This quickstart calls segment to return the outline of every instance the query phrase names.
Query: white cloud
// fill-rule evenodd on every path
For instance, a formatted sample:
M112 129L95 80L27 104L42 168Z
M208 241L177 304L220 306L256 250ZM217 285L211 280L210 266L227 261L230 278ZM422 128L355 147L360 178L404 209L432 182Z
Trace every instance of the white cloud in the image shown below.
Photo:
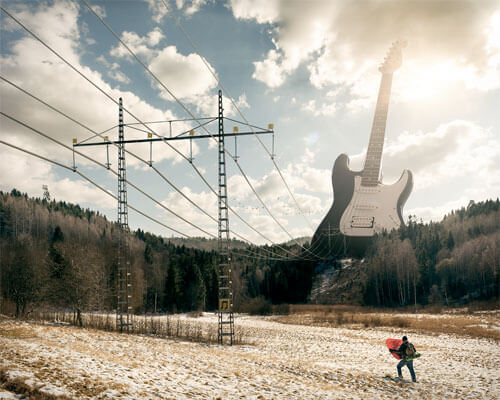
M459 0L451 2L429 2L377 1L357 0L348 2L325 0L310 2L290 2L285 0L270 2L236 0L229 3L236 18L253 19L260 24L274 22L271 32L275 48L269 51L264 59L254 62L255 70L253 77L271 88L277 88L301 65L306 65L309 71L311 84L319 88L327 86L344 85L349 89L354 100L369 97L374 93L379 80L376 65L381 61L390 43L399 38L409 38L409 46L404 56L406 73L400 77L406 85L400 84L401 94L415 96L411 89L416 89L420 92L445 85L458 85L481 90L491 90L500 87L500 46L498 42L500 21L500 4L496 1L483 1L480 6L473 0ZM350 104L352 109L365 105L365 100ZM404 96L400 97L405 100L411 100Z
M318 106L317 101L313 99L302 105L302 110L306 112L310 113L315 116L332 116L336 114L337 108L337 102L327 103L324 102Z
M59 179L54 170L59 168L32 156L26 156L18 150L11 149L0 143L0 149L2 157L2 168L0 168L0 190L9 191L15 188L30 195L41 197L43 192L42 185L47 185L51 194L51 198L57 200L65 200L76 204L89 203L105 208L116 208L116 200L110 196L106 196L102 191L86 181L75 175L75 180L71 180L67 178ZM24 142L20 143L13 138L8 142L24 148L29 147ZM38 149L30 147L30 150L37 153Z
M119 71L110 71L108 74L111 78L119 82L127 84L131 82L129 78L123 73Z
M178 192L171 192L166 199L161 202L162 204L186 219L208 232L217 235L217 222L214 221L204 213L195 207ZM204 192L196 193L186 186L179 189L203 210L216 219L217 219L218 199L212 192ZM159 206L157 206L164 214L163 220L169 225L182 231L183 233L194 236L204 236L205 234L198 229L184 222Z
M384 170L389 180L397 178L404 168L411 169L415 175L415 185L416 189L434 186L444 183L448 179L456 177L474 176L476 181L468 186L483 185L488 182L490 177L500 175L500 141L492 135L490 131L474 123L460 120L440 125L435 131L424 133L415 133L405 132L399 136L397 140L387 145L384 154Z
M186 15L191 15L199 11L203 6L209 2L209 0L193 0L189 1L183 1L184 5L188 5L185 7L185 11Z
M103 6L95 5L91 5L92 10L100 17L103 19L107 16L107 14L105 9Z
M267 57L264 61L260 61L254 62L255 70L254 74L251 76L255 79L263 82L271 88L276 88L282 85L285 80L287 74L289 74L292 70L287 70L280 65L280 60L281 58L278 52L274 50L270 50Z
M153 21L159 24L167 13L168 13L167 7L165 7L165 5L162 0L145 0L148 4L148 6L152 14ZM165 2L168 6L169 1L165 0Z
M308 219L325 211L331 204L323 204L321 197L331 193L330 171L314 168L314 153L306 147L303 156L281 169L283 176L298 202L303 213ZM248 177L252 185L271 212L285 226L290 226L289 231L297 236L311 235L311 229L302 218L295 202L290 196L277 171L273 171L260 177ZM289 240L288 236L276 223L256 198L244 178L240 175L233 175L228 180L228 191L230 198L230 203L254 225L273 241L278 242ZM250 230L248 233L254 242L263 243L262 238ZM246 229L238 221L236 226L240 229ZM291 224L291 219L296 219L300 222Z
M133 51L146 56L150 69L157 77L177 98L194 102L198 101L197 97L206 94L218 84L208 69L198 55L193 53L186 56L180 54L175 46L170 46L160 49L154 49L150 47L152 43L156 43L157 37L152 31L147 37L143 38L134 33L126 32L127 40L134 43L131 47ZM162 97L172 101L172 97L155 81L152 81L154 85L158 87L161 92ZM125 55L126 50L121 47L113 49L112 55L120 57Z
M22 36L6 44L6 51L1 57L2 75L72 117L97 131L102 131L116 124L118 116L118 107L36 41L27 36ZM16 13L16 17L43 37L48 43L105 92L115 99L122 97L125 107L144 121L172 119L176 116L170 111L159 110L144 101L136 95L111 86L101 74L82 64L79 51L81 37L78 30L78 8L71 2L56 2L52 7L44 4ZM44 162L33 160L30 156L16 155L14 159L5 146L1 146L0 155L3 161L0 170L0 179L5 189L16 187L31 194L39 195L42 184L48 184L55 198L75 202L87 201L102 207L115 207L115 200L107 200L102 192L87 183L82 183L79 177L58 180ZM2 100L1 110L71 147L74 136L80 141L92 134L32 99L3 81L0 86ZM72 165L72 152L3 117L0 121L3 141L11 142L68 165ZM154 159L156 163L166 159L181 161L181 156L160 142L154 149ZM83 153L95 158L102 163L106 163L106 150L101 148L79 148ZM118 64L109 62L103 56L98 60L109 68L109 72L117 79L127 82L127 78L118 71ZM77 165L84 174L89 169L101 170L77 154ZM130 150L149 161L149 145L139 145ZM144 138L145 133L125 129L127 138ZM184 154L189 154L189 143L178 143L174 146ZM127 167L137 167L143 165L133 157L127 156ZM155 31L147 37L147 45L157 43L159 35ZM116 150L110 146L112 168L116 168ZM154 124L153 129L159 133L168 135L167 129ZM106 134L112 138L116 137L118 130L114 129ZM125 122L136 122L125 112ZM193 150L196 155L199 150L195 143ZM163 145L161 152L156 150ZM184 128L179 125L176 129Z
M228 6L232 11L235 18L247 20L254 19L260 24L274 22L279 16L279 9L277 1L261 0L247 1L249 0L230 0Z
M163 33L160 28L156 27L153 31L149 32L146 36L140 36L134 32L124 31L121 36L121 40L138 56L144 56L146 60L150 60L159 52L152 47L157 46L164 37ZM132 57L127 49L123 45L119 44L117 46L111 49L110 54L115 57L119 58L123 57L132 60Z

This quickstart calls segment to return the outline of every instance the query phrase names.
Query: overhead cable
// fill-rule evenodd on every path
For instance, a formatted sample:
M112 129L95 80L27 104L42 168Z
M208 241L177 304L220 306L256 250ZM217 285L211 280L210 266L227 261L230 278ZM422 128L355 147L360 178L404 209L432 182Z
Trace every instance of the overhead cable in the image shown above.
M5 13L19 25L34 38L60 59L69 67L104 95L118 106L119 104L116 100L80 71L45 42L11 14L0 4L0 9ZM217 191L213 188L193 162L189 159L177 149L171 145L167 140L163 142L184 159L189 162L192 167L205 184L216 197L218 197ZM228 209L243 223L253 231L270 243L275 244L273 241L251 225L238 213L229 205L227 205ZM123 107L124 111L146 128L156 136L162 138L162 136L157 133L129 110L125 107ZM193 120L199 120L199 118L193 118ZM235 233L232 230L231 233Z
M77 170L73 168L48 158L41 155L19 147L7 142L0 140L0 143L28 154L58 166L74 172L102 191L116 200L119 198L101 186L93 180L84 174ZM164 227L176 233L185 237L189 238L190 236L178 230L167 225L162 222L129 204L126 206L139 214Z
M68 146L54 138L42 132L35 128L30 126L23 122L1 111L0 110L0 114L40 135L75 153L96 164L108 170L114 174L114 175L118 176L117 172L96 160ZM215 238L216 236L181 216L147 193L141 189L132 182L126 179L127 184L128 184L142 194L147 197L155 203L169 212L189 225L199 230L209 236Z
M150 69L130 48L113 30L96 11L92 9L86 0L80 0L96 17L133 57L154 79L188 114L199 122L195 116L173 93ZM226 148L223 150L228 154L238 167L242 175L256 197L266 210L270 216L285 233L289 236L292 241L294 241L302 247L270 211L269 209L262 200L239 164L236 157L232 155L230 151ZM203 128L214 140L218 140L204 127ZM226 208L229 205L225 202Z
M69 67L83 78L114 103L120 105L117 101L102 89L57 52L10 13L0 4L0 9L5 13L41 44L54 54L60 59ZM288 253L288 251L277 244L261 232L256 229L251 225L233 209L230 205L226 204L229 210L242 222L248 227L264 239ZM218 196L217 192L210 185L203 175L191 160L190 160L176 148L170 145L165 139L163 142L183 158L188 161L195 170L198 175L207 186L214 194L216 196ZM123 108L128 114L142 125L144 126L156 136L162 138L162 136L157 133L142 121L129 110L124 107ZM190 113L193 117L193 120L200 120ZM233 160L235 158L225 149ZM213 137L208 131L206 132ZM92 8L91 11L95 14ZM241 236L237 234L235 235L241 237ZM100 18L97 14L96 17ZM290 237L292 236L287 232ZM164 209L165 207L161 204Z
M246 124L250 129L270 158L283 182L288 192L294 201L300 213L313 231L314 229L311 224L311 223L302 210L294 195L275 160L274 155L270 153L268 149L259 137L255 132L252 125L251 126L245 117L234 99L217 76L215 72L210 65L201 54L197 47L182 26L178 18L175 17L166 3L165 0L161 0L168 12L167 14L173 18L177 25L202 61L216 81L220 86Z

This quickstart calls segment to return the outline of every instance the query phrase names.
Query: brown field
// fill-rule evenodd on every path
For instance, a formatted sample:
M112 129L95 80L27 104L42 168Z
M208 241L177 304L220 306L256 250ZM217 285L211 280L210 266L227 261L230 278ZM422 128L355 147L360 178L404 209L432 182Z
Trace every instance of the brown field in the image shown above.
M500 342L500 309L486 311L480 306L458 309L427 309L414 311L406 310L385 310L355 306L329 305L291 305L288 314L276 316L275 321L283 323L327 327L334 327L345 326L363 329L370 327L377 327L400 328L410 331L416 332L440 334L442 333L492 339Z

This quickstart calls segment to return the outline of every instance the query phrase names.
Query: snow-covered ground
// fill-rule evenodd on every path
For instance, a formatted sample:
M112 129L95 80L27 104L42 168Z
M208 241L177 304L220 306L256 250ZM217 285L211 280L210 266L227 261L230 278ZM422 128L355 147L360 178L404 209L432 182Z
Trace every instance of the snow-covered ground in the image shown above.
M127 399L358 399L408 398L421 399L500 399L500 344L492 340L442 335L430 335L384 329L328 328L283 324L261 317L236 316L236 328L248 344L229 347L186 342L152 337L82 329L66 326L38 325L7 319L0 320L0 367L8 371L9 378L21 377L29 384L52 394L64 394L72 398ZM401 337L404 333L423 356L414 362L418 383L411 383L407 368L403 371L405 382L395 382L397 360L390 355L384 343L387 337ZM195 320L208 326L218 323L214 314L205 314ZM0 389L0 399L16 397Z

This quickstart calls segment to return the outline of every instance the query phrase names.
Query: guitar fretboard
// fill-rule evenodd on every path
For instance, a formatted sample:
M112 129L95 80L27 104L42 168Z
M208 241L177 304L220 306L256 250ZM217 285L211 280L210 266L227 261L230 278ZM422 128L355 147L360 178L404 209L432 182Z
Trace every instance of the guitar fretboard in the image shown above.
M392 73L384 73L382 76L372 128L362 176L361 184L364 186L376 186L379 181L381 161L384 141L389 102L392 83Z

